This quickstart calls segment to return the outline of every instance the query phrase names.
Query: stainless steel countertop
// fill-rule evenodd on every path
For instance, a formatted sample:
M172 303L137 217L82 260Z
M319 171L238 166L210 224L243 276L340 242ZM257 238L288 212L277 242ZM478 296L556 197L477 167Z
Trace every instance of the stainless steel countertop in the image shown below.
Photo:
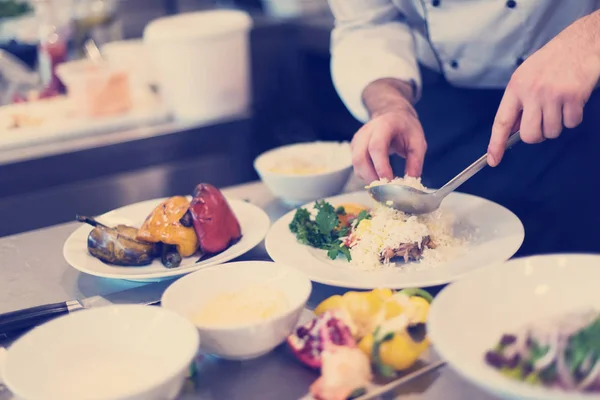
M65 262L62 255L63 244L67 238L79 226L75 222L6 237L0 239L0 313L47 303L114 292L142 284L138 283L98 278L80 273ZM188 382L180 399L228 400L256 399L265 400L296 400L306 393L310 384L318 376L315 372L302 367L283 345L272 353L257 360L241 362L228 362L205 356L200 365L200 372L194 380ZM401 389L396 395L406 400L496 400L460 378L450 368L446 367L440 371L424 377ZM226 189L224 193L228 196L247 200L263 208L273 221L290 210L272 196L261 182L256 182ZM344 290L314 283L313 293L309 301L309 307L313 307L326 297ZM263 243L239 259L268 259ZM352 179L347 186L346 191L358 190L362 185ZM10 394L0 392L0 400L11 399Z

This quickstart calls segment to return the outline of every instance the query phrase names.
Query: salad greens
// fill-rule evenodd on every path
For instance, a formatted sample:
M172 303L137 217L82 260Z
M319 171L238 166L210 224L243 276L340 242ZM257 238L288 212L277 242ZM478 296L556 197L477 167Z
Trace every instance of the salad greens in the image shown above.
M532 384L586 392L600 392L600 313L595 311L570 315L564 319L553 321L552 328L532 329L525 330L518 335L504 334L493 350L487 352L485 356L486 362L508 377Z
M297 209L292 221L289 226L290 231L295 234L298 241L303 244L316 248L327 250L328 258L335 259L342 255L350 262L351 258L349 249L344 243L343 239L350 233L350 226L346 226L340 223L340 216L347 215L343 207L334 208L330 203L323 200L315 202L314 209L317 211L314 218L309 210L302 208ZM356 219L357 223L364 219L370 218L369 213L363 210L359 214Z

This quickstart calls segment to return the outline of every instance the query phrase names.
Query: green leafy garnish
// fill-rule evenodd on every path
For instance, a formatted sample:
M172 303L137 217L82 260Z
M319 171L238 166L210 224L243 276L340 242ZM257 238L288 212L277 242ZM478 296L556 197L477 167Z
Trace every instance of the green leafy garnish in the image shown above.
M378 338L380 329L378 326L373 333L373 344L371 357L373 365L374 365L380 375L384 377L391 378L395 377L396 373L394 369L390 366L385 364L381 361L380 354L380 348L383 343L392 340L394 336L393 332L388 333L381 338Z
M321 234L326 235L330 235L335 228L339 225L339 218L335 210L332 205L324 201L316 202L315 207L318 211L318 212L315 218L315 222L317 225Z
M434 299L432 295L428 292L422 289L418 288L406 288L397 293L403 294L410 297L414 296L418 296L421 297L427 301L427 302L432 303Z
M363 211L360 211L357 217L355 222L355 226L357 226L362 220L367 219L371 219L371 217L370 213L366 210L361 210Z
M591 362L591 365L595 365L600 356L600 318L597 319L574 335L569 339L566 350L565 357L571 373L574 374L581 369L582 365L588 358Z
M349 231L348 227L339 227L340 223L339 215L345 215L345 210L341 207L335 208L330 204L325 201L317 201L313 207L318 211L313 221L310 211L303 208L297 209L292 221L289 226L290 231L295 234L297 239L300 243L321 249L326 250L329 258L334 259L341 255L350 261L351 257L349 250L340 239L348 235Z

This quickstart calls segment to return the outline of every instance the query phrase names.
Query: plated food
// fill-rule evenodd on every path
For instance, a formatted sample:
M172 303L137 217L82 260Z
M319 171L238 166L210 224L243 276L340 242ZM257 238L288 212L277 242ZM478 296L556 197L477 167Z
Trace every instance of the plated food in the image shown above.
M160 257L162 264L167 268L178 268L183 258L195 256L200 260L223 251L241 239L242 235L240 224L224 196L218 189L211 185L203 183L196 186L191 202L185 196L175 196L167 199L155 207L139 229L121 224L111 228L90 217L77 216L77 220L91 225L95 228L88 235L87 246L89 254L108 264L129 267L150 265L155 258Z
M491 263L505 261L515 254L524 239L524 229L518 217L500 205L481 198L456 192L449 195L436 213L414 218L379 205L369 195L366 190L324 199L302 206L303 211L293 210L274 223L266 239L267 252L273 260L296 267L308 274L312 280L329 285L352 288L371 289L381 287L397 289L412 287L424 287L447 283L466 273ZM342 226L335 223L337 217ZM360 223L357 216L362 212ZM351 227L343 229L344 224ZM320 210L322 215L317 219Z
M218 189L209 185L198 185L194 196L177 196L144 201L119 208L94 218L79 216L83 224L68 237L63 249L65 260L73 267L84 273L106 278L140 281L155 281L183 275L206 267L223 263L242 255L260 243L265 237L270 225L269 217L261 208L246 201L227 197Z
M200 308L198 312L192 315L192 319L196 325L218 327L227 327L258 323L272 317L282 313L287 309L289 303L286 294L281 290L272 286L264 284L253 284L234 291L225 290L222 292L213 296Z
M554 400L583 400L600 399L597 389L598 347L600 340L598 336L600 293L597 289L597 283L600 278L600 255L558 254L513 259L505 263L492 264L473 272L443 289L432 304L427 325L428 335L436 351L452 368L466 379L499 397L509 399Z
M317 201L313 207L314 212L305 208L298 208L290 225L290 231L294 233L300 243L326 250L330 259L336 259L341 253L354 267L369 270L387 267L405 266L410 261L417 261L431 264L445 262L460 255L467 248L467 241L454 235L454 216L449 209L439 209L432 213L418 216L406 214L377 203L370 208L359 204L342 204L335 207L326 201ZM407 183L425 189L416 178L410 180L397 180L395 184Z
M503 334L496 345L484 355L488 364L510 378L535 385L585 393L590 392L600 393L600 311L592 310L577 311L531 324L518 332Z
M244 261L223 264L216 268L203 269L178 280L167 289L161 299L162 307L172 310L190 320L199 330L204 351L221 358L233 360L245 360L255 358L266 354L285 341L287 337L297 325L305 310L304 308L311 292L311 283L305 275L295 269L276 263L264 261Z
M312 368L320 368L321 376L311 385L311 392L314 398L320 400L343 400L359 396L367 392L376 378L393 378L399 373L412 367L428 348L429 344L425 327L432 298L428 292L418 289L407 289L397 292L387 289L376 289L369 292L348 292L341 296L337 295L324 300L315 310L316 317L304 325L296 329L288 338L288 345L302 363Z

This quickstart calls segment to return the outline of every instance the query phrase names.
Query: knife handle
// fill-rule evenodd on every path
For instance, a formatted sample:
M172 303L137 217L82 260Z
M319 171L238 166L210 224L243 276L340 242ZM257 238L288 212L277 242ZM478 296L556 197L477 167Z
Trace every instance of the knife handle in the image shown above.
M14 331L26 329L39 325L52 319L67 314L75 308L73 302L69 301L43 305L1 314L0 315L0 335L7 335Z

